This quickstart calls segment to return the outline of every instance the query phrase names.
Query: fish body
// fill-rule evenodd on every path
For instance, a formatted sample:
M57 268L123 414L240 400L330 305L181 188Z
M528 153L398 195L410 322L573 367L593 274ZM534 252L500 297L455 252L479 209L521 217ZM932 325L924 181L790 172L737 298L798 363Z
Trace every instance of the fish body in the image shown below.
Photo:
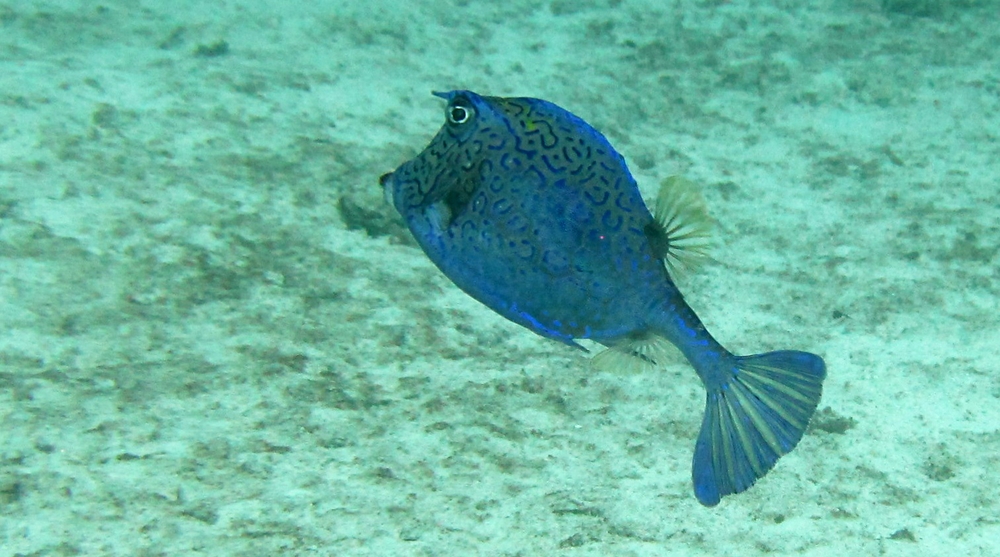
M387 196L430 259L460 288L504 317L539 334L582 349L576 341L585 338L651 361L636 345L662 338L681 349L706 386L706 412L695 450L692 475L696 496L704 505L716 505L723 496L747 489L798 442L819 400L826 367L820 357L806 352L784 351L741 357L729 353L712 337L682 297L664 261L680 242L664 219L649 210L623 158L602 134L578 117L552 103L540 99L485 97L466 90L434 94L448 101L445 124L424 151L380 180Z

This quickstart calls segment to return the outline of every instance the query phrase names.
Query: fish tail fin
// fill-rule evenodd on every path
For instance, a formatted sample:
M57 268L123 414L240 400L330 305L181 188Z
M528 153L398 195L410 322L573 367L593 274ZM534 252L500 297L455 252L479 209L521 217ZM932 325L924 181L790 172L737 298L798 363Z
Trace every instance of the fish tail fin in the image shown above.
M793 449L801 438L819 402L826 366L818 355L797 351L777 351L761 354L733 358L734 366L717 385L708 385L705 413L694 453L692 475L696 497L705 506L715 506L724 496L745 491L771 469L779 458Z

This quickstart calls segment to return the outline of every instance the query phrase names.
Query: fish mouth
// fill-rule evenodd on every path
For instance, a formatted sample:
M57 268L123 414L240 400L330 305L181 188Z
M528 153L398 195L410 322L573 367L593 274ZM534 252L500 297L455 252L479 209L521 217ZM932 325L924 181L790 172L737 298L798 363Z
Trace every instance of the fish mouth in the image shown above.
M388 205L393 206L393 179L392 181L393 172L383 174L379 179L379 183L383 188L384 199Z

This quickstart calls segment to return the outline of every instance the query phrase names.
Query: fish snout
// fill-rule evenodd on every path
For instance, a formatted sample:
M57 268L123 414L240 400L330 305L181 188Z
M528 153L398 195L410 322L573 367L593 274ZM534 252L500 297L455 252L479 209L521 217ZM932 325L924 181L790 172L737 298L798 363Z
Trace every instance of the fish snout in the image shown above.
M393 171L382 175L379 179L379 183L383 189L384 198L387 204L393 207L393 192L394 188Z

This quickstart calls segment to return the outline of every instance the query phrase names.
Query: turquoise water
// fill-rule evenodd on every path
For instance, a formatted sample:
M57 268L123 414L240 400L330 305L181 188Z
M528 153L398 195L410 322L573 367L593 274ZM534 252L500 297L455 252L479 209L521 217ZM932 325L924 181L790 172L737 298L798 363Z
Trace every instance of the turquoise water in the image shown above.
M0 2L0 556L125 555L535 556L996 555L1000 553L1000 270L1000 30L998 1L647 2L619 0L456 2L195 3ZM512 325L458 291L424 256L382 197L377 178L422 149L444 120L431 89L545 97L601 129L625 156L649 200L667 175L681 174L701 184L716 226L712 263L678 284L717 339L740 354L792 347L822 353L830 370L819 412L802 443L754 487L707 510L690 493L690 459L701 418L703 389L680 355L659 370L617 375L592 369L585 355Z

